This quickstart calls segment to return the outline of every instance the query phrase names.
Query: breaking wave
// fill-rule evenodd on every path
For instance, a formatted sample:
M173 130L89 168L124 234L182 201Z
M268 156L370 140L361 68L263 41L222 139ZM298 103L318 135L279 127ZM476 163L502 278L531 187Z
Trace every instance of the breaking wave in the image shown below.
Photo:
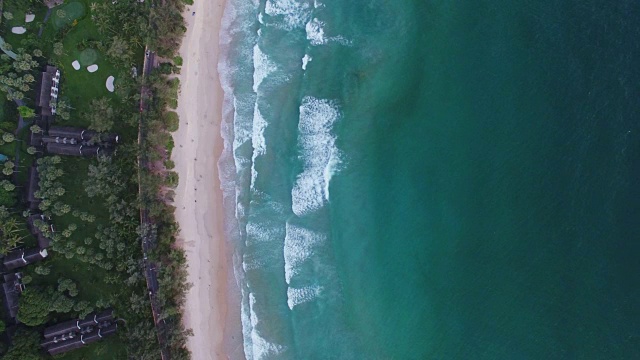
M328 189L330 177L325 177L325 168L332 161L332 157L338 156L339 152L335 145L335 137L332 133L333 124L341 117L338 107L333 101L306 96L302 101L300 108L300 114L298 144L300 151L300 156L304 165L304 170L297 178L292 193L292 208L294 213L299 216L303 216L322 207L328 198Z

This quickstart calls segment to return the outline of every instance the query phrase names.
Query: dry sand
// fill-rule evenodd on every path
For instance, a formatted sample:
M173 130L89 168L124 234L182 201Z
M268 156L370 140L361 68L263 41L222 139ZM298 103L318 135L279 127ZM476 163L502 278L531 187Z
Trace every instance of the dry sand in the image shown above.
M194 360L227 359L223 342L228 309L227 302L227 278L228 274L226 254L223 225L223 210L217 164L223 145L220 130L223 94L217 71L219 33L224 6L224 0L195 0L195 5L188 6L184 15L187 25L187 31L180 52L184 61L180 75L181 87L178 111L180 118L179 130L174 135L175 147L172 154L180 180L175 199L176 217L181 229L180 240L186 252L188 266L188 281L193 284L187 295L184 317L186 327L192 329L194 334L188 341L188 347Z

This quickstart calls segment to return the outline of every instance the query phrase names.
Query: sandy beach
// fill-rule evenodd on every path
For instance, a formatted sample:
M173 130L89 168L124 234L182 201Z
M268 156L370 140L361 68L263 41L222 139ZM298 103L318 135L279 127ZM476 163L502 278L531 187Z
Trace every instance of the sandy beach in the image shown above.
M193 285L187 294L184 317L186 327L192 329L194 335L189 338L188 345L193 360L226 359L224 347L224 330L228 311L226 286L228 274L223 226L223 210L217 164L222 148L220 129L223 93L217 71L219 32L224 6L224 0L196 0L194 5L186 7L185 16L187 31L180 50L183 61L180 77L181 87L178 111L180 118L179 130L174 133L175 148L172 155L180 180L175 199L176 217L181 229L179 240L186 252L188 267L188 281Z

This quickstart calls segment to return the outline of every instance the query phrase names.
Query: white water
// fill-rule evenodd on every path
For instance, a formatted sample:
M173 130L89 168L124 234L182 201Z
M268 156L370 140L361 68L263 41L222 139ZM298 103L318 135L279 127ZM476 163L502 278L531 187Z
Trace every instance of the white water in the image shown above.
M301 158L304 164L304 170L297 178L292 193L292 208L294 213L299 216L304 216L322 207L328 197L327 191L329 178L325 178L325 169L330 162L333 154L339 154L338 150L335 146L335 138L331 131L334 124L341 116L338 107L333 101L306 96L302 101L300 108L300 115L298 143Z
M270 16L278 16L282 17L282 21L274 25L288 30L292 30L296 28L302 28L308 21L311 15L312 10L309 2L305 1L287 0L267 0L265 6L265 13Z
M290 284L293 277L297 274L302 263L314 254L314 248L325 243L327 239L326 235L287 222L286 225L284 245L285 277L286 284Z
M289 287L287 290L287 301L288 305L291 310L296 306L302 304L312 301L318 297L322 293L322 288L319 286L309 286L300 288Z

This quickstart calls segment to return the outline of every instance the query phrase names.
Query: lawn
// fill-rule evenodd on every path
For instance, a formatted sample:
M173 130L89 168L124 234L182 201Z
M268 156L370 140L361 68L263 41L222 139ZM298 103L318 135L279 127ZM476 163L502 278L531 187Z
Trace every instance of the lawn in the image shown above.
M96 41L102 41L103 37L91 19L88 1L75 1L66 5L66 7L77 5L87 10L85 15L78 20L77 25L72 26L62 41L64 45L64 54L58 58L60 67L62 71L61 98L68 101L72 107L71 115L72 121L65 123L62 119L58 119L61 125L89 126L88 122L81 114L91 111L89 104L90 100L105 97L117 100L117 96L107 90L105 84L108 77L119 75L114 66L107 61L105 56L92 46ZM59 31L51 20L44 31L54 32ZM93 64L98 65L98 70L93 73L88 72L86 67ZM72 64L77 59L82 65L80 70L74 70Z
M90 123L82 115L91 111L90 100L103 97L111 98L113 107L122 107L119 96L106 90L105 83L110 74L118 79L120 72L129 74L128 69L116 69L99 49L96 42L105 41L105 35L100 33L91 19L90 3L97 0L71 0L53 10L49 20L44 26L43 36L40 40L43 52L60 67L62 74L60 97L72 107L70 120L65 121L58 116L55 125L85 127ZM110 218L101 198L88 198L83 183L88 179L88 166L98 160L73 157L62 157L61 167L65 174L60 180L66 192L60 200L71 207L72 211L62 216L53 216L52 221L59 233L71 224L77 224L77 229L68 240L99 252L99 241L95 237L99 225L109 225ZM106 283L105 278L110 272L74 257L68 260L63 254L50 250L50 256L42 263L51 266L51 273L45 276L34 274L34 266L24 267L25 273L33 275L33 285L56 286L59 278L68 278L77 283L79 293L75 300L85 300L94 305L98 299L108 300L114 305L116 315L128 312L128 299L114 298L113 294L124 285ZM126 350L121 339L127 333L123 328L117 335L88 346L57 357L59 359L92 359L101 360L126 358ZM20 155L18 183L25 184L27 170L35 157L27 153L28 126L17 135L21 142L0 146L0 153L6 150L8 155L13 159L17 147ZM17 26L19 17L24 21L24 15L16 14L12 22L3 22L0 31L8 42L17 48L21 40L31 33L36 33L46 11L44 6L36 10L36 21L28 25L29 34L21 35L10 34L11 26ZM17 120L15 106L0 99L0 115L13 121ZM73 210L90 213L96 217L95 223L88 223L72 215ZM136 135L134 130L116 124L116 131L130 139ZM63 42L64 53L60 56L53 55L52 49L55 42ZM135 243L127 245L131 252L139 252L140 248L135 235L130 237ZM49 324L73 318L73 314L65 314L52 319ZM88 73L86 66L97 64L99 69L94 73ZM81 62L81 69L76 71L71 65L74 60ZM143 59L143 49L136 49L136 59ZM35 239L29 236L25 241L30 246L35 245ZM88 238L94 238L89 246L83 241ZM29 92L28 97L32 98L34 94ZM142 285L139 290L146 293ZM40 333L42 328L36 328Z

